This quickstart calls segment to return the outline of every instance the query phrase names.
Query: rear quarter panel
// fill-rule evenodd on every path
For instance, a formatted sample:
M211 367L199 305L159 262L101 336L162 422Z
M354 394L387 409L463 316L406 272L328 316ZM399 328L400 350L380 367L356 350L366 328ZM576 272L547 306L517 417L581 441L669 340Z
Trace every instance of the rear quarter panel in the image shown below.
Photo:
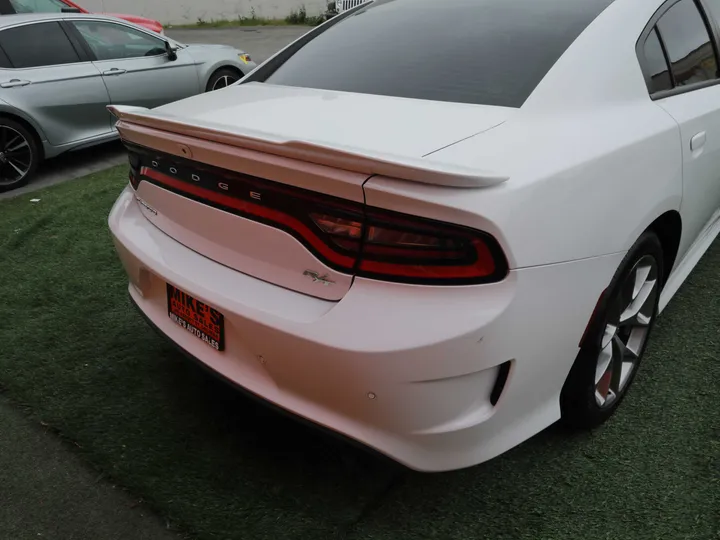
M40 138L41 142L45 142L47 139L40 125L33 116L24 111L23 110L13 106L11 102L5 101L6 96L2 95L4 90L0 89L0 116L6 116L19 118L25 121L33 128Z
M460 224L487 231L498 239L506 252L511 267L518 268L588 258L627 250L648 225L666 211L679 208L682 195L682 161L677 124L651 103L648 107L589 112L583 115L577 112L563 119L552 116L511 120L506 124L435 155L438 159L449 160L472 154L477 162L493 170L508 171L511 180L496 187L483 189L454 189L420 185L376 176L364 186L368 204Z
M511 267L518 268L582 259L626 251L655 219L669 210L679 210L682 196L682 159L678 124L650 99L635 51L638 37L661 1L618 0L597 18L556 63L517 114L501 126L436 153L432 158L508 174L510 181L490 189L456 190L413 185L386 178L373 178L365 185L368 204L455 222L488 231L497 237L506 251Z

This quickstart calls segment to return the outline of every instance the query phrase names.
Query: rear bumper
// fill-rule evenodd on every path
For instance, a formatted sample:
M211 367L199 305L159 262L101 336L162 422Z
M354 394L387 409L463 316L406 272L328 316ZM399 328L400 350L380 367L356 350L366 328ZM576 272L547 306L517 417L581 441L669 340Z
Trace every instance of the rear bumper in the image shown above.
M276 405L249 391L237 382L227 378L212 369L201 360L194 356L171 339L144 313L142 309L134 299L132 294L129 294L129 298L132 305L148 326L154 330L160 337L166 340L187 360L193 363L211 376L241 393L248 398L269 408L278 413L292 418L303 423L309 427L320 430L327 435L341 439L347 443L374 453L379 459L390 459L389 457L361 443L338 432L320 425L295 414L288 410Z
M530 437L559 418L558 394L577 352L577 345L597 298L619 263L620 255L511 272L503 283L464 287L409 286L358 279L340 302L321 300L274 286L213 262L168 237L143 217L129 187L115 203L109 221L115 244L130 281L129 294L148 320L181 349L227 380L288 411L358 441L416 470L439 471L471 466L491 458ZM167 315L166 282L223 312L226 322L226 350L218 353L171 321ZM510 365L509 375L496 403L501 366Z

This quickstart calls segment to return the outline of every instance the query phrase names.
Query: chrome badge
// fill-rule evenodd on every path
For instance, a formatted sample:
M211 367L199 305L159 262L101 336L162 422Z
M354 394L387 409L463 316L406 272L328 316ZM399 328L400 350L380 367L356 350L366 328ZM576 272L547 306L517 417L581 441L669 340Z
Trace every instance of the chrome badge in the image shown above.
M329 279L327 274L321 276L320 274L314 271L309 270L305 270L303 275L311 278L314 283L319 283L324 286L328 286L334 284L335 282Z
M142 199L139 196L135 195L135 199L136 199L138 203L154 215L157 216L158 213L155 209Z

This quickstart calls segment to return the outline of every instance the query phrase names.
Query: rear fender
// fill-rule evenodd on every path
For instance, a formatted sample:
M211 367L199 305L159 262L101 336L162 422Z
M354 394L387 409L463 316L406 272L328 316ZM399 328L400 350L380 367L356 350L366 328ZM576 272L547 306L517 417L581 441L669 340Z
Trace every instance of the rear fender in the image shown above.
M46 146L47 138L44 132L39 124L35 121L33 117L18 109L6 102L0 99L0 116L7 116L19 118L27 123L34 130L43 146Z

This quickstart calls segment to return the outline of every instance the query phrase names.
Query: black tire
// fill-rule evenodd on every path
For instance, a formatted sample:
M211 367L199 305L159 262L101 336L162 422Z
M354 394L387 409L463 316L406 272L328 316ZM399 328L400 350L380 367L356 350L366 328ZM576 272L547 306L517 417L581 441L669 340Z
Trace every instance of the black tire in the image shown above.
M0 192L5 192L19 188L27 184L34 175L42 159L42 154L35 135L22 124L7 118L0 118ZM20 175L19 169L25 173Z
M211 76L206 87L206 92L221 89L241 79L244 75L236 69L230 68L223 68L214 72ZM225 84L222 84L224 80Z
M653 232L646 232L638 239L625 256L596 310L590 323L580 351L563 387L560 400L562 420L566 426L577 429L590 429L600 425L610 418L621 404L633 382L650 338L657 316L660 293L664 282L663 249L658 237ZM629 306L624 312L622 306L633 282L631 274L637 268L644 271L646 263L650 268L653 261L656 266L653 271L656 283L651 296L644 302L646 313L650 313L649 324L635 326L645 339L636 354L628 354L629 348L623 349L621 332L628 332L619 324L614 338L608 338L614 325L614 320L621 320L623 315L630 312ZM634 367L627 368L621 362L619 370L613 359L608 362L608 374L601 367L600 355L603 350L603 340L612 348L613 358L617 358L615 351L622 350ZM617 393L610 391L615 372L620 373L616 376L621 379L624 369L629 369L628 375ZM605 403L599 404L606 383L608 388ZM621 340L616 348L616 338ZM598 382L598 373L603 374Z

